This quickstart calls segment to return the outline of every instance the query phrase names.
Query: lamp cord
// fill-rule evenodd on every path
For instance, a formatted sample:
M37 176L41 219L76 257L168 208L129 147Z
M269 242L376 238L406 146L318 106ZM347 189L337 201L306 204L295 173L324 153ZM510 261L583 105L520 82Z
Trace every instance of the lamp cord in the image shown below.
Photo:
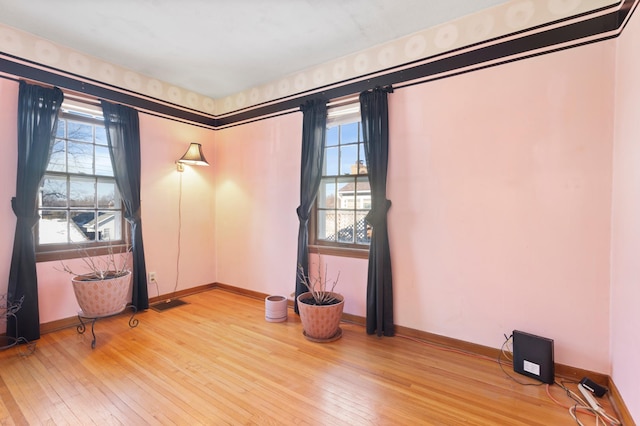
M181 210L183 182L183 173L179 173L180 177L179 190L178 215L178 230L177 247L176 270L176 278L173 292L172 293L172 298L177 291L178 284L179 280L180 264L181 244L181 232L182 214Z

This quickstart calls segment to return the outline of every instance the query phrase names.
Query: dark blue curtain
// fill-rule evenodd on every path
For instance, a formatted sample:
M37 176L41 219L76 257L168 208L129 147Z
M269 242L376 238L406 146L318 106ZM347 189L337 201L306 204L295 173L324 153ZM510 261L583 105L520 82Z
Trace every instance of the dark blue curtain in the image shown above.
M312 206L317 194L322 174L323 162L323 154L326 136L327 100L317 99L308 101L300 107L303 113L303 124L300 190L300 204L296 211L299 219L299 228L296 273L296 284L294 308L298 314L297 297L307 291L305 286L301 283L297 267L301 266L305 275L308 276L308 224Z
M372 207L366 218L367 222L372 226L372 233L370 245L367 283L366 322L367 333L388 336L393 336L395 332L393 320L393 299L391 262L387 224L387 214L392 202L386 198L386 190L389 144L388 117L388 105L387 94L393 91L389 88L378 88L360 93L361 118L366 159L372 199Z
M7 300L8 305L17 303L24 297L21 308L17 311L15 317L7 317L7 336L25 339L29 341L39 339L40 335L39 306L38 302L35 248L33 229L40 218L37 211L37 196L40 185L49 161L58 119L58 113L64 97L62 91L57 88L46 88L21 81L19 85L18 108L18 150L16 194L11 201L12 207L17 219L9 278Z
M149 306L146 272L142 234L140 190L141 176L140 136L138 114L135 109L121 105L114 105L101 100L107 137L115 179L125 207L125 217L130 225L133 262L132 281L132 304L139 310L146 310Z

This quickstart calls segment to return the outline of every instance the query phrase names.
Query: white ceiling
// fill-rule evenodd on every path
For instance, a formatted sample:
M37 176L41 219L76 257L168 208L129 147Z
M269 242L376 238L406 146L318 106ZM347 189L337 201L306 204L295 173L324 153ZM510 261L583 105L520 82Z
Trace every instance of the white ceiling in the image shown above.
M111 63L215 99L255 87L307 68L465 16L508 1L497 0L109 0L0 0L0 23L35 35Z

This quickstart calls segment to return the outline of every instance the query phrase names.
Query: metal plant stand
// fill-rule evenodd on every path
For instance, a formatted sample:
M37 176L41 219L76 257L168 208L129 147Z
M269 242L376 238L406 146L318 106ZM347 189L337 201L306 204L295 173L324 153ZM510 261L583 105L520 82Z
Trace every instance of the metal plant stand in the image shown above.
M8 349L22 343L26 344L22 351L22 355L31 355L35 350L36 342L29 342L26 338L18 336L18 320L15 313L21 308L24 299L24 295L20 300L10 303L8 302L6 294L0 295L0 317L4 317L8 322L9 318L13 319L15 326L15 337L7 335L4 336L0 336L0 351Z
M81 310L78 314L78 318L81 323L77 326L77 330L79 334L83 334L86 330L86 325L88 322L84 323L83 319L91 321L91 332L93 338L91 344L92 349L95 349L96 343L96 337L94 329L95 324L98 319L111 317L121 314L124 310L128 309L132 309L132 313L129 319L129 324L130 328L134 328L139 324L139 320L134 317L137 312L137 308L132 304L128 304L123 310L112 314L100 316L87 316Z

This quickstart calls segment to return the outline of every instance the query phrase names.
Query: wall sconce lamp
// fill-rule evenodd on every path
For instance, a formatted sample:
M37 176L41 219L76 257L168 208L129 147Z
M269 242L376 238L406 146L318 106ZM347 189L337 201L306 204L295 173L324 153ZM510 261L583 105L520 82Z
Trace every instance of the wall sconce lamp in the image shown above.
M206 160L203 154L201 144L192 142L188 149L182 157L176 162L177 166L177 170L180 172L184 171L184 164L203 166L209 166L209 164Z

